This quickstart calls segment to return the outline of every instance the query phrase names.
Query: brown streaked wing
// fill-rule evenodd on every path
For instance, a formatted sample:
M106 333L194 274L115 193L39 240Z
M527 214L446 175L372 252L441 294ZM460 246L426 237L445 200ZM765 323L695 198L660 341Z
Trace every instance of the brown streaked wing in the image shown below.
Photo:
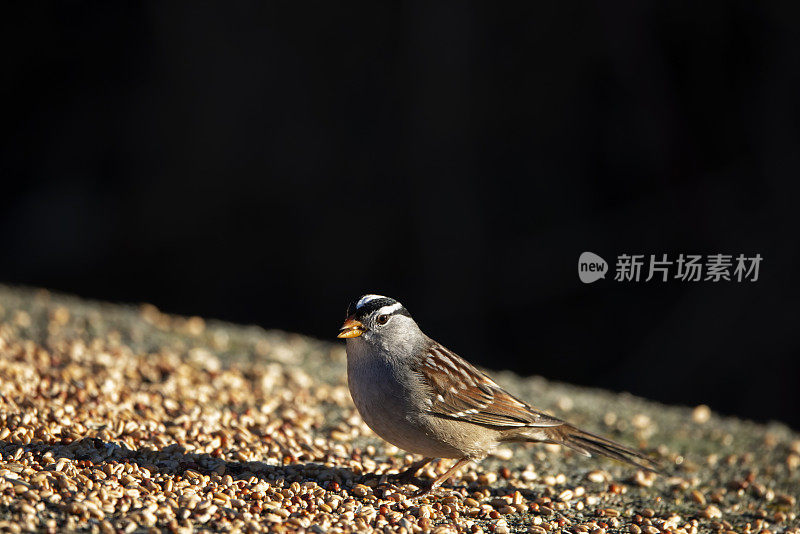
M552 427L562 425L563 421L539 411L505 391L491 379L454 353L435 343L418 362L418 371L432 391L431 412L445 418L461 420L488 427Z

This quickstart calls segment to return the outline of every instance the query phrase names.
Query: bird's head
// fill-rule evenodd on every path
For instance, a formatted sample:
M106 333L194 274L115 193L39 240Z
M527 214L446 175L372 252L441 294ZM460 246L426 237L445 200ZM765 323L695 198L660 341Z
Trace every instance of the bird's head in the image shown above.
M375 294L367 294L354 301L348 306L347 317L339 332L338 337L354 341L385 345L393 343L401 343L408 334L419 330L407 309L395 299Z

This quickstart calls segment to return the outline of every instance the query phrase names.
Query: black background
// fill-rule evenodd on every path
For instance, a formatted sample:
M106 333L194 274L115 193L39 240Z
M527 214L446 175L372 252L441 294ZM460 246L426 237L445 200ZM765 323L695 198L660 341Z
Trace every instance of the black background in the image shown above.
M3 17L3 114L0 281L40 286L111 301L154 303L168 312L202 315L333 338L350 300L368 291L402 299L428 334L478 364L638 394L672 403L710 405L716 410L759 420L779 419L800 428L798 313L800 254L795 213L800 187L800 39L795 12L775 2L633 2L623 7L601 2L579 4L430 2L355 5L255 2L167 4L155 2L38 5L23 3ZM577 258L586 249L613 263L618 254L762 254L764 260L756 283L615 282L611 277L586 286L577 278Z

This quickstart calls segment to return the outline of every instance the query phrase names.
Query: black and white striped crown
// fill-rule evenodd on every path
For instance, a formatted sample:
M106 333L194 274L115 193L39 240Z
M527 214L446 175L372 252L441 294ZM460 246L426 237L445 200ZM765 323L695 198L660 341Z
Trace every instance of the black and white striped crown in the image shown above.
M381 314L390 315L405 315L410 317L408 310L399 302L392 298L380 295L372 294L366 294L350 304L347 311L348 316L352 316L359 320L379 310Z

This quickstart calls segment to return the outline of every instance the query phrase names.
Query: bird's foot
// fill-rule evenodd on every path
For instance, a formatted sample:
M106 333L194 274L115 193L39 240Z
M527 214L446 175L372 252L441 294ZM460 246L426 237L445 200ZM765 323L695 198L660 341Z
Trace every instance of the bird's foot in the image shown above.
M419 471L433 459L426 457L419 461L415 462L408 468L402 472L392 477L393 480L400 484L415 483L418 481L416 476Z
M418 486L419 489L413 493L410 497L414 499L425 497L431 495L436 488L432 483L428 482L429 483L424 483L420 486Z

